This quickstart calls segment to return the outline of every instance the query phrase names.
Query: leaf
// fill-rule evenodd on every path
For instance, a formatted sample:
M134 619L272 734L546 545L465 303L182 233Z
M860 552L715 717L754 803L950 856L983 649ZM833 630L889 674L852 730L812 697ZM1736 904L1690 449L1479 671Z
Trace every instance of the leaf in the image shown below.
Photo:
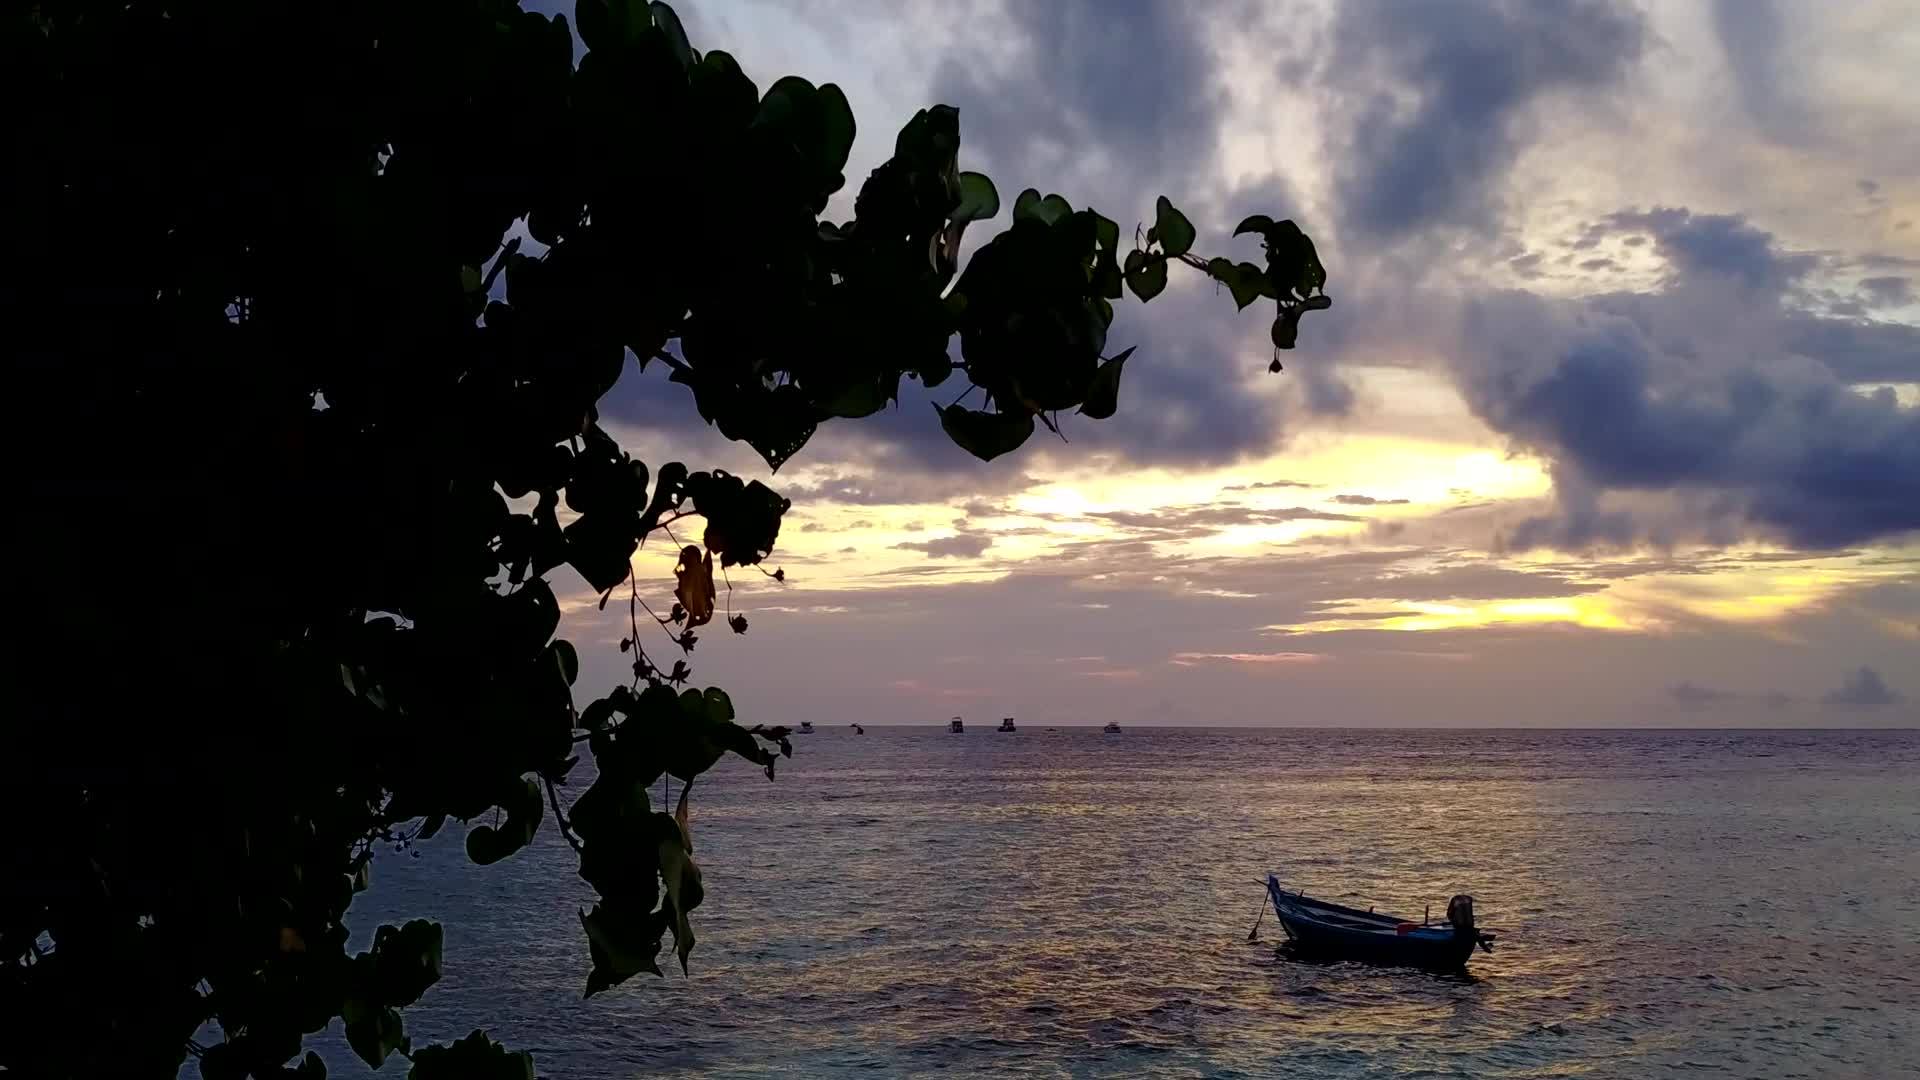
M506 820L497 828L484 824L476 826L469 832L466 842L467 855L477 865L489 865L513 855L531 843L544 814L544 806L539 785L532 779L518 778L518 782L507 786L498 798L498 804L507 811Z
M603 900L588 911L581 911L580 919L588 938L592 965L584 995L590 997L641 972L662 975L656 959L666 928L667 915L644 908Z
M571 643L563 639L558 639L549 644L548 651L559 673L568 686L572 686L578 677L579 669L579 661L577 651Z
M1174 207L1165 195L1158 197L1156 205L1156 220L1155 229L1163 251L1168 257L1177 257L1185 254L1191 249L1196 236L1194 228L1183 213Z
M689 629L703 625L711 620L715 607L716 595L711 554L703 554L696 545L686 545L674 570L678 583L675 594L677 600L687 611L687 625Z
M814 149L813 159L816 167L824 174L839 173L843 171L856 136L855 118L844 92L835 83L825 83L818 87L816 102L819 113L819 140Z
M1015 223L1025 220L1041 220L1038 209L1041 202L1041 197L1038 191L1032 188L1026 188L1016 198L1012 213L1012 218Z
M674 818L660 813L658 818L663 820L657 827L659 835L658 854L661 878L666 890L666 896L661 909L669 915L668 924L674 935L676 953L686 974L688 970L688 957L696 941L689 918L689 912L701 902L704 892L699 868L692 858L689 841Z
M1235 228L1232 235L1237 236L1247 233L1254 233L1264 236L1274 228L1274 222L1268 216L1255 214L1244 219Z
M840 388L822 404L822 409L829 415L840 418L855 419L864 418L884 408L890 398L877 379L869 377L857 379Z
M1069 218L1074 212L1072 206L1065 198L1057 194L1049 194L1042 200L1037 209L1037 217L1050 226Z
M356 1054L373 1069L380 1068L393 1051L407 1046L402 1018L394 1008L376 1005L361 998L351 997L346 1000L342 1013L347 1041Z
M1165 258L1161 256L1146 256L1138 269L1128 272L1126 276L1126 284L1142 302L1150 301L1165 289L1167 282L1167 267Z
M1284 220L1274 225L1266 236L1268 271L1273 281L1283 292L1289 290L1303 298L1322 288L1326 279L1326 272L1318 259L1312 240L1291 220Z
M988 219L996 215L1000 208L999 196L991 179L985 175L977 172L962 172L958 174L960 200L947 217L953 222L962 223Z
M964 408L957 405L942 407L936 405L943 429L955 444L982 460L990 460L1019 447L1032 435L1034 425L1032 415L1023 411L992 413Z
M1137 347L1130 347L1101 364L1088 388L1085 400L1079 410L1080 414L1096 420L1111 418L1117 410L1117 395L1124 364Z
M578 0L575 9L575 25L589 50L617 48L635 42L652 23L652 13L645 0Z
M694 782L691 778L683 784L681 793L674 816L681 832L686 851L690 854L694 851L690 835L689 810L689 802L690 792Z
M1274 320L1270 335L1274 347L1278 349L1292 349L1296 343L1299 321L1306 311L1323 310L1331 306L1331 298L1322 295L1291 305L1283 305L1280 315Z
M1250 262L1235 263L1225 258L1215 258L1209 261L1207 269L1210 276L1228 287L1239 309L1243 310L1262 296L1271 294L1272 290L1264 271Z
M533 1058L525 1052L510 1052L503 1045L493 1042L483 1031L475 1030L471 1034L448 1045L428 1045L414 1052L412 1065L407 1075L408 1080L535 1080Z
M693 50L683 27L674 10L666 3L656 0L649 6L653 25L661 30L666 39L671 52L683 70L693 67L694 61Z
M383 925L377 929L371 949L360 955L372 971L372 985L359 988L371 1002L402 1008L413 1004L429 988L437 983L441 977L444 936L442 925L429 920L415 919L399 926Z
M1295 347L1298 329L1298 323L1303 311L1299 306L1291 306L1282 309L1281 314L1274 319L1270 333L1271 342L1276 349L1289 350Z
M597 592L605 592L625 580L631 571L631 557L638 546L637 527L632 515L608 511L585 513L563 529L566 559Z

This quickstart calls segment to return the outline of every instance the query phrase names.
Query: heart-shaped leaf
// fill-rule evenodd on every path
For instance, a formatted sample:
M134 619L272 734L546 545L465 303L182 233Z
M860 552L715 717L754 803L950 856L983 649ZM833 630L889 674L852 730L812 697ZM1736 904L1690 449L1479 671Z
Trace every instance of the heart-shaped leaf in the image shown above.
M1080 414L1096 420L1110 418L1117 411L1117 395L1124 364L1137 347L1130 347L1101 364L1088 388L1085 400L1079 410Z
M956 405L943 408L936 405L943 429L957 445L982 460L990 460L1019 447L1031 436L1034 427L1032 415L1023 411L991 413L968 409Z
M1174 206L1164 194L1157 199L1155 230L1163 251L1168 257L1178 257L1190 251L1196 237L1194 228L1183 213Z

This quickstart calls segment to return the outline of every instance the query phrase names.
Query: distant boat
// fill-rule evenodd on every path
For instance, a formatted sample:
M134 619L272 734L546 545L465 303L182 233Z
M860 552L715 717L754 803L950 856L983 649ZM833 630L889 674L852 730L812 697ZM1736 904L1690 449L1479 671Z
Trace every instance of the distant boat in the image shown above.
M856 723L850 725L854 730L857 735L864 735L864 727Z
M1266 882L1269 899L1294 949L1302 954L1325 958L1440 969L1463 968L1476 945L1491 953L1495 935L1476 930L1471 896L1455 895L1448 904L1448 924L1438 927L1368 910L1362 911L1284 891L1271 873Z
M1006 717L996 730L999 732L1011 733L1017 731L1013 717Z
M948 725L948 729L949 733L959 734L964 733L964 725L961 717L956 716L952 718Z
M1102 728L1103 732L1111 734L1120 733L1121 729L1117 722L1110 721Z
M802 721L796 733L799 734L812 734L816 732L810 721Z

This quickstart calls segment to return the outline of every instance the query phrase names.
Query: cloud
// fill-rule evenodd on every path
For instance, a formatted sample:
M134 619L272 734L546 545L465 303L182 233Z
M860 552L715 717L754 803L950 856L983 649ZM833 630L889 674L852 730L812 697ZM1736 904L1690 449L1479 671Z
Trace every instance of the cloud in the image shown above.
M1628 232L1646 231L1654 237L1657 249L1675 274L1684 278L1715 277L1737 280L1754 289L1780 289L1810 271L1818 261L1811 255L1781 253L1775 247L1772 235L1752 225L1741 215L1697 214L1685 208L1658 207L1648 211L1622 211L1609 216L1609 224Z
M960 533L955 535L923 541L903 542L893 545L894 549L921 551L929 558L977 558L993 545L993 536L981 533Z
M1455 380L1473 413L1519 448L1550 460L1556 507L1505 535L1510 548L1615 546L1765 539L1807 549L1831 549L1920 531L1920 409L1903 405L1892 390L1858 393L1849 385L1862 363L1890 363L1889 340L1877 340L1869 325L1834 327L1787 313L1782 287L1805 269L1800 257L1782 254L1767 235L1738 218L1665 209L1614 215L1616 225L1653 230L1673 272L1657 292L1559 300L1515 291L1488 294L1467 302ZM1809 326L1848 338L1858 346L1833 366L1800 352Z
M1303 482L1287 480L1263 481L1240 485L1223 486L1222 491L1244 491L1289 488L1313 488L1318 485Z
M1037 480L1023 472L994 474L982 469L953 468L942 470L891 470L883 468L862 468L854 463L837 463L815 478L781 487L782 494L803 505L823 503L876 506L942 503L958 497L1010 494L1036 486Z
M1115 202L1206 171L1214 155L1220 121L1218 68L1205 39L1207 19L1180 6L1134 0L1051 0L1045 3L1016 3L1003 8L1004 21L991 24L977 45L946 56L933 71L932 97L961 109L963 154L977 154L1000 183L1004 205L1022 186L1072 181L1080 188L1076 204L1089 197Z
M1665 693L1679 708L1690 711L1700 711L1712 708L1743 703L1754 703L1774 711L1784 709L1797 702L1793 696L1777 690L1758 694L1750 694L1705 686L1689 681L1682 681L1668 686Z
M1101 520L1156 539L1195 538L1213 535L1226 527L1278 525L1299 521L1360 522L1367 520L1359 516L1304 507L1267 508L1209 505L1165 507L1150 511L1100 511L1082 515L1086 519Z
M1878 707L1898 704L1904 700L1904 696L1889 687L1877 670L1871 667L1862 666L1843 682L1842 686L1822 696L1822 702L1828 705L1848 707Z
M1408 499L1380 499L1368 496L1355 494L1341 494L1333 497L1332 501L1342 505L1364 506L1387 505L1401 505L1410 503Z
M1640 58L1648 36L1642 15L1627 6L1597 0L1401 3L1373 0L1338 4L1325 77L1338 105L1334 129L1347 133L1335 148L1335 186L1344 230L1358 237L1395 238L1436 224L1493 229L1501 182L1529 140L1533 104L1559 91L1600 92L1618 83Z
M1712 11L1714 28L1739 91L1738 100L1763 136L1784 141L1797 136L1808 118L1805 105L1793 97L1789 88L1802 82L1788 71L1788 54L1782 42L1790 39L1783 31L1782 10L1773 0L1715 0Z
M1315 664L1325 662L1329 658L1322 654L1298 652L1227 653L1177 652L1169 661L1175 665L1186 666L1207 663L1221 663L1250 665Z
M1669 686L1666 692L1671 699L1682 708L1693 710L1702 709L1734 700L1739 696L1733 692L1706 687L1695 683L1684 681Z
M1844 382L1887 382L1920 381L1920 327L1900 323L1822 318L1801 314L1790 314L1781 322L1785 348L1791 354L1817 359Z
M1915 303L1915 296L1911 278L1902 276L1875 276L1862 279L1859 283L1859 288L1866 296L1866 303L1872 307L1898 307Z

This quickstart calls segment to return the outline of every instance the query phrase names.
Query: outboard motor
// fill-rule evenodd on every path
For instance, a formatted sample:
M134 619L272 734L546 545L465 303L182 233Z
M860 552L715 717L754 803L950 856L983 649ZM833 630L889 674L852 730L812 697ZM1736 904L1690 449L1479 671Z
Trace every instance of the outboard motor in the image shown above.
M1465 936L1472 937L1483 951L1492 953L1495 935L1488 933L1478 933L1475 928L1472 896L1465 894L1457 894L1450 899L1447 910L1447 918L1457 936Z
M1450 899L1446 913L1448 921L1458 934L1474 931L1473 899L1470 895L1458 894Z

